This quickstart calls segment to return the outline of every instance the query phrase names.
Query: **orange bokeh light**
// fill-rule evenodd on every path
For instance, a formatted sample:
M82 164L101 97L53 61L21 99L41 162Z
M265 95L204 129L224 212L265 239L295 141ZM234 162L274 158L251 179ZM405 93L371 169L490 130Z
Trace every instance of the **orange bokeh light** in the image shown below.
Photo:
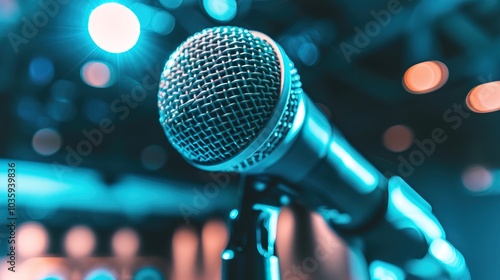
M284 207L281 212L278 219L277 232L276 248L279 259L280 268L282 272L282 276L285 280L285 272L289 271L296 263L296 261L293 255L294 253L294 245L296 225L293 211L289 207Z
M475 87L469 92L466 98L466 102L469 108L473 111L479 113L487 113L496 111L500 110L500 81L491 82L482 84Z
M205 272L204 278L208 280L215 279L221 279L222 275L221 267L222 267L221 255L227 243L229 235L226 225L223 221L214 220L206 223L203 228L202 235L202 241L204 260L204 268Z
M34 257L41 256L47 251L49 243L49 237L47 232L45 228L41 224L34 222L28 222L21 225L17 233L17 238L16 243L19 256L23 258L29 258Z
M322 258L318 259L321 269L324 271L325 275L329 275L333 279L358 279L358 277L353 277L350 273L349 257L347 245L345 243L331 228L319 213L313 213L311 216L311 222L313 233L313 237L315 241L315 254L321 254Z
M462 181L464 185L469 191L476 192L480 192L488 190L493 184L494 179L492 174L489 170L482 166L474 166L469 168L463 173L462 177Z
M395 152L401 152L407 150L412 144L414 139L414 135L412 130L406 126L402 125L394 125L386 130L383 135L382 140L385 147L389 150Z
M89 85L93 87L99 88L103 88L108 86L112 83L111 80L111 71L110 67L106 64L102 62L90 61L85 64L82 68L81 72L81 76L84 82Z
M96 243L96 239L94 234L91 229L85 226L75 226L69 230L65 237L64 243L66 252L69 256L76 258L86 257L90 256L94 249Z
M198 250L199 240L197 233L193 230L189 228L179 228L174 234L172 241L173 269L172 274L172 279L185 280L190 280L196 278L196 262Z
M437 61L426 61L414 65L409 68L405 73L403 79L403 84L406 90L411 93L418 94L423 94L431 92L436 90L440 88L447 82L449 74L448 69L444 63Z
M128 228L124 228L117 231L114 235L112 239L112 246L114 254L119 257L126 258L130 258L136 255L138 251L140 245L140 241L138 235L134 230Z

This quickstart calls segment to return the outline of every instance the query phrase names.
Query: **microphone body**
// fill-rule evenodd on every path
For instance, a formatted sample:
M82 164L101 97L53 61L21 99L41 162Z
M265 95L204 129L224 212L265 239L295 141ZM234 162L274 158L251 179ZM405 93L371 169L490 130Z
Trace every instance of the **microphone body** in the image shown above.
M330 222L346 230L353 230L361 227L372 220L374 215L378 214L384 206L387 180L353 148L347 142L338 130L331 125L327 119L302 90L299 76L291 61L281 47L265 34L259 32L251 31L253 35L271 46L281 66L281 86L279 99L267 123L253 141L234 156L217 164L190 162L196 167L210 171L233 171L251 174L264 174L277 176L296 187L301 200L314 210L330 211Z
M432 215L430 206L399 177L387 179L352 147L302 90L299 76L291 61L280 46L265 34L236 27L219 27L205 30L192 36L171 55L162 74L158 101L161 123L170 142L193 166L209 171L223 171L271 175L290 185L296 199L310 208L319 212L332 227L349 242L361 240L365 256L370 260L384 260L403 267L412 261L423 260L422 266L428 265L430 258L435 263L444 263L430 251L429 245L435 241L444 242L445 234L437 219ZM457 251L457 267L461 268L460 273L467 270L462 257ZM435 270L448 274L452 269ZM419 270L415 268L412 275L418 275Z
M293 184L298 193L299 200L318 212L330 211L330 222L344 230L355 230L369 223L381 212L385 202L387 180L355 150L351 147L338 130L330 124L324 115L307 96L303 95L298 99L298 112L288 138L284 140L276 150L276 154L270 155L268 161L247 172L254 174L267 174L278 176L287 182Z

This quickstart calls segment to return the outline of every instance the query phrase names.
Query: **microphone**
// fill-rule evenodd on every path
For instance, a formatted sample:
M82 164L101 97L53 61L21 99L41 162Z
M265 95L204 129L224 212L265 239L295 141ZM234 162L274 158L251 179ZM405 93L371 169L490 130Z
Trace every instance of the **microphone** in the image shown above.
M447 242L443 228L432 213L430 205L399 177L386 178L354 149L314 104L304 92L296 69L281 47L264 33L229 26L206 29L190 37L177 48L169 58L161 75L158 96L159 120L170 143L191 164L203 170L269 175L282 181L291 188L297 201L313 210L318 211L331 227L349 242L362 248L367 260L381 260L407 268L409 274L415 276L429 275L428 271L420 269L433 264L436 277L447 275L454 279L467 279L468 271L462 255ZM453 262L432 250L445 244L455 257Z
M158 96L160 122L170 143L193 165L203 170L237 172L252 174L267 174L278 177L298 188L299 196L306 204L314 209L328 214L331 222L341 228L348 230L358 229L371 221L384 210L387 179L354 150L336 128L332 127L327 119L302 90L299 76L293 64L280 46L265 34L236 27L217 27L204 30L190 37L170 56L162 73Z

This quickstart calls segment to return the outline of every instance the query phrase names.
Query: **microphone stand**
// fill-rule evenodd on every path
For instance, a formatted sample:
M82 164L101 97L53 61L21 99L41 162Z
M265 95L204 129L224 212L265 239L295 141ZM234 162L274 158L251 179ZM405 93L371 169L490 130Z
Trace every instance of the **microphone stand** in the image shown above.
M432 214L430 206L399 177L392 177L388 183L387 204L384 217L364 232L354 233L336 232L348 242L355 240L362 241L363 253L368 262L381 263L379 260L387 261L399 267L405 267L405 261L416 255L421 255L423 259L414 259L408 272L412 279L451 279L470 280L470 274L461 253L445 240L444 232L436 217ZM297 192L275 179L266 177L242 176L241 203L239 209L232 210L230 214L230 238L227 246L222 255L222 280L280 280L279 260L276 251L277 222L282 207L299 198ZM319 212L331 227L335 228L330 219L339 213L320 209ZM431 267L433 276L429 275Z
M268 178L248 176L243 177L243 183L240 208L232 210L230 214L230 238L227 246L222 255L222 280L280 280L279 260L276 254L276 237L278 217L282 206L286 204L290 201L290 196L295 196L294 192L285 186Z

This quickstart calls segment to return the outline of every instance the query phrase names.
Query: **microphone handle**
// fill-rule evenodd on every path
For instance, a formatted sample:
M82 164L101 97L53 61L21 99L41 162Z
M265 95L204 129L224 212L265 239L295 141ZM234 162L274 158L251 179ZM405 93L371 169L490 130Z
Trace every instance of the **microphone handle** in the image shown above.
M286 149L277 154L274 161L265 166L264 172L276 176L290 184L297 195L298 202L315 211L319 212L332 228L348 242L356 242L361 241L367 260L382 260L403 267L410 261L428 256L432 242L445 239L445 233L439 222L432 213L430 205L399 177L388 179L384 176L352 147L337 129L331 125L324 115L304 93L299 99L298 119L301 123L299 128L292 131L296 135L287 143L282 143ZM467 270L463 262L460 270ZM444 267L438 259L439 267Z
M294 136L287 139L280 144L284 149L279 150L273 155L275 160L253 172L262 172L279 177L293 185L297 191L302 202L314 210L330 210L332 222L339 228L347 230L357 230L365 226L375 219L384 208L387 194L387 179L349 144L338 130L332 126L324 115L305 94L300 94L298 102L299 102L296 120L299 124L296 129L290 131ZM332 215L336 211L338 215Z

